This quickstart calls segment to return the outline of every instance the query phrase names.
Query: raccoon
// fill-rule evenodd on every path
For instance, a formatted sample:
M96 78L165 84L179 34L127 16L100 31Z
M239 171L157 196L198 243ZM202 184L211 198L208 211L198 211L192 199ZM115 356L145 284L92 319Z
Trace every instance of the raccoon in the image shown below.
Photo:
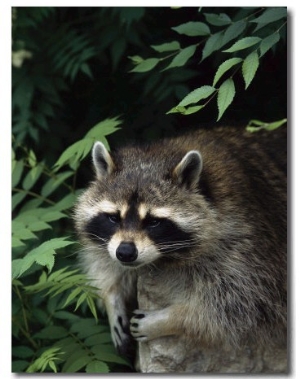
M272 132L248 133L238 128L223 128L203 130L144 146L128 146L110 153L101 142L96 142L91 152L96 178L79 198L75 211L76 230L84 247L78 254L81 265L99 291L102 306L107 312L114 344L121 354L128 354L132 345L132 338L137 341L148 341L165 336L182 335L200 345L210 346L224 344L238 347L248 340L259 340L263 343L286 343L287 275L286 249L287 243L287 175L286 126ZM138 309L136 280L149 272L163 276L164 292L160 294L162 309Z

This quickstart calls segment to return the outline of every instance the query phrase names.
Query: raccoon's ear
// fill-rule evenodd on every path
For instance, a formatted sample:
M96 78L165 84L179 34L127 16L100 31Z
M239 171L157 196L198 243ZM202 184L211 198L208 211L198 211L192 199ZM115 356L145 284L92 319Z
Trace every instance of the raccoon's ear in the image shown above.
M185 155L173 171L173 177L177 180L179 184L184 186L189 189L193 189L196 188L199 181L203 165L202 157L199 151L195 150L191 150Z
M106 177L111 174L114 170L115 166L111 157L109 153L103 143L99 142L96 142L93 147L92 154L93 163L96 171L97 178L100 180Z

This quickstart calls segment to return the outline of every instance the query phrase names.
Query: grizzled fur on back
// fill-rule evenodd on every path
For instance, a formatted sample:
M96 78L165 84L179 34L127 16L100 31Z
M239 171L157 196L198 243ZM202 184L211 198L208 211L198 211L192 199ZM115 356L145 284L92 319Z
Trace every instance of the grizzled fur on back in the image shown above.
M226 343L238 345L250 338L271 342L277 339L284 339L286 331L286 246L287 240L286 127L272 132L247 133L240 129L222 128L211 130L201 130L187 135L141 147L125 147L111 154L104 149L97 153L95 148L93 157L97 177L79 199L75 212L76 229L84 247L79 256L83 268L98 288L109 316L115 345L124 353L132 336L140 341L181 333L198 343ZM138 306L136 296L136 278L150 271L159 276L163 276L165 281L164 292L159 294L161 309L156 314L139 310L132 320L129 333L129 311ZM121 310L119 304L124 304L125 309ZM114 318L114 308L119 316Z

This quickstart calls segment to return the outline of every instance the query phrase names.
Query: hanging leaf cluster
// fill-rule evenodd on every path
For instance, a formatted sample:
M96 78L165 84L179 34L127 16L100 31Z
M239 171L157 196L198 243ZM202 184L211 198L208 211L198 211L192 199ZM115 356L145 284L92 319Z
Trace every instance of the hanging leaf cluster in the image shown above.
M202 57L199 63L214 54L219 54L224 60L219 66L212 81L212 85L205 84L189 93L174 107L166 113L177 113L188 115L202 110L215 96L217 100L218 114L217 120L220 120L226 110L232 102L236 94L236 89L233 77L240 71L243 76L245 90L252 82L260 65L260 61L267 52L279 43L286 28L287 10L284 6L276 8L247 8L246 15L238 19L232 19L225 13L199 13L204 21L190 21L172 28L177 34L192 38L193 43L182 48L179 40L175 40L151 47L162 56L144 59L140 56L129 57L135 65L131 72L136 73L149 71L159 65L165 65L162 71L173 68L185 66L191 58L195 59L195 51L201 51Z

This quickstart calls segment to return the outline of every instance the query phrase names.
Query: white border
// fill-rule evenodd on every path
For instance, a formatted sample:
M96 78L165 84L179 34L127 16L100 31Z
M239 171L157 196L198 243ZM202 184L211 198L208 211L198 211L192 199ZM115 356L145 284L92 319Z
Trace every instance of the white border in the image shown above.
M1 249L0 253L2 270L0 288L1 293L0 298L1 303L0 326L1 337L0 338L1 354L0 376L4 378L23 376L11 373L11 333L10 256L10 201L11 197L10 190L11 177L10 173L11 117L10 113L11 105L11 70L10 66L11 46L11 6L18 6L152 6L160 6L151 1L140 2L136 1L109 3L96 1L78 2L52 0L51 2L45 1L15 1L8 3L3 0L0 6L0 38L1 58L0 81L0 118L1 122L0 147L1 188L0 199L0 206L1 224L0 233ZM299 143L300 127L297 122L298 117L299 100L296 96L296 90L299 86L300 67L298 45L298 38L300 34L299 5L294 1L283 2L279 1L251 1L251 4L243 2L226 2L226 6L287 6L289 15L289 39L290 57L292 61L289 65L290 73L289 73L291 89L289 89L290 101L289 108L291 112L288 116L293 130L291 143L292 153L290 157L292 161L289 181L291 188L289 192L290 197L290 222L291 250L292 258L290 264L292 293L290 310L292 314L291 321L292 342L291 357L292 371L289 376L297 378L300 374L299 353L299 316L299 299L295 298L299 287L300 269L299 264L300 258L297 217L297 212L299 208L299 198L300 190L298 174L299 170L298 164L300 147ZM196 4L192 1L184 4L184 6L221 6L220 1L213 1ZM162 6L182 6L182 1L165 2ZM56 378L64 378L66 375L54 374ZM67 377L78 377L82 375L75 374ZM89 378L99 378L99 376L89 375ZM108 377L115 377L111 373ZM136 373L134 377L140 377Z

